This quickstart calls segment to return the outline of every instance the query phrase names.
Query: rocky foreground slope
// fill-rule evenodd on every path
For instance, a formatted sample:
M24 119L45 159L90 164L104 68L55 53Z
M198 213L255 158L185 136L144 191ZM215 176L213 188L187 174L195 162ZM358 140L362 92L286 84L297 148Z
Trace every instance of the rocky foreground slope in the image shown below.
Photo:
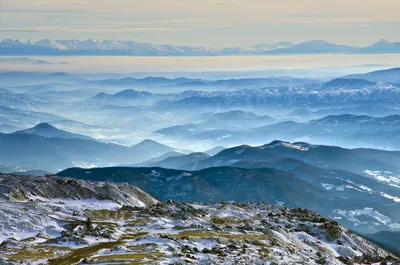
M224 203L204 204L184 202L159 202L137 188L124 184L114 184L55 177L20 177L9 175L0 175L0 255L0 264L41 264L60 265L83 264L335 264L396 264L399 260L391 254L338 224L315 213L301 208L293 209L261 203Z

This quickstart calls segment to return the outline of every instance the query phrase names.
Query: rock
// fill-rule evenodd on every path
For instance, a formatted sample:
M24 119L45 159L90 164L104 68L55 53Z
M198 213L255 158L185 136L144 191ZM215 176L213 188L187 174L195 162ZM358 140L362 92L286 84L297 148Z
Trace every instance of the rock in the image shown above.
M36 238L45 239L51 239L52 237L46 233L45 232L41 232L37 234L36 237Z

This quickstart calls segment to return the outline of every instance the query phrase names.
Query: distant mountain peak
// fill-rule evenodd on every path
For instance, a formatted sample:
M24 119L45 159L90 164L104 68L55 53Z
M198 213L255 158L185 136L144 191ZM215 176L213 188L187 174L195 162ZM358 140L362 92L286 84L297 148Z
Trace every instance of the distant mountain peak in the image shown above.
M173 151L173 148L170 147L155 141L150 139L146 139L133 146L135 148L157 148L162 147L160 148L168 149L168 153L169 151Z
M186 155L190 157L201 158L207 158L211 156L207 154L202 152L193 152L195 153L191 153L188 155Z
M153 156L149 158L155 158L162 155L166 154L166 153L174 151L174 148L171 147L155 141L150 139L146 139L133 146L132 145L131 150L133 150L139 154L151 153L154 155ZM139 162L143 162L148 159L144 159L144 160Z
M115 96L137 96L140 92L136 90L132 89L127 89L123 90L115 94Z
M371 48L384 48L389 47L393 44L392 43L384 39L382 39L378 41L369 46Z
M362 86L375 85L375 83L363 79L355 78L336 78L324 84L324 85L329 87L346 86L355 86L353 85Z
M14 40L10 39L5 39L4 38L3 43L12 44L21 44L21 43L18 39Z
M159 143L153 140L149 139L146 139L144 140L137 144L159 144Z
M263 43L257 44L252 46L252 48L263 51L267 51L275 49L284 48L288 48L294 46L295 44L291 42L285 41L280 41L282 42L272 43Z
M104 98L110 95L104 92L101 92L99 93L94 97L97 98Z
M69 76L69 74L62 72L56 72L48 74L48 76L57 77L64 77Z
M161 81L168 80L168 79L164 77L160 77L150 76L151 77L147 77L142 80L158 81Z
M316 146L303 142L299 142L291 143L286 141L276 140L268 144L261 146L262 149L269 148L284 147L286 148L297 149L301 151L307 151L311 148L315 147Z
M13 134L27 134L40 136L48 138L53 138L72 139L77 139L94 140L94 139L88 136L73 133L59 129L46 122L43 122L31 128L14 132Z
M264 146L273 146L285 143L289 143L290 142L286 142L281 140L275 140L267 144L263 145Z
M379 44L377 43L382 44L391 44L391 42L390 42L385 39L382 39L377 42L375 43Z
M391 68L379 70L374 71L362 74L353 74L345 76L342 78L353 79L361 79L366 80L372 82L382 82L386 84L399 84L400 82L399 71L400 73L400 67L394 67L396 68ZM372 47L375 49L380 50L383 48L378 46L380 45L378 44L374 45L368 47ZM391 47L395 44L390 44Z
M42 123L41 123L32 128L33 129L50 129L59 130L56 128L50 124L46 122Z

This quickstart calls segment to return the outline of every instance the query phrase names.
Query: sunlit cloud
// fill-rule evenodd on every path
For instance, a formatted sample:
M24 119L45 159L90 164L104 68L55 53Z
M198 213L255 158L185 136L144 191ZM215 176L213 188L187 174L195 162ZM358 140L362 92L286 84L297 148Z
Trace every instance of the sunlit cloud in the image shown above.
M394 0L367 1L363 0L200 0L72 0L66 1L54 0L0 0L0 15L1 37L8 37L29 39L33 33L35 38L50 37L53 33L60 37L65 32L67 37L81 39L87 37L105 39L114 38L176 44L197 44L215 46L225 46L233 42L237 45L248 45L260 42L273 42L282 39L295 41L325 38L340 43L365 44L381 38L387 38L392 41L399 40L400 20L398 13L400 9L400 1Z
M47 31L70 32L142 32L163 31L189 31L192 29L188 28L132 28L110 29L101 29L85 28L81 29L62 27L29 27L27 28L2 28L2 31L9 32L17 32L21 31L22 32L43 31Z
M41 31L62 31L66 28L58 27L27 27L25 28L2 28L1 30L4 32L24 32Z
M213 15L218 15L236 17L244 17L251 21L256 18L258 21L260 16L266 19L270 16L283 16L287 17L305 14L313 14L317 15L321 18L328 16L352 17L358 19L364 19L369 18L369 21L400 21L398 14L398 10L400 10L400 1L394 0L369 1L361 0L337 0L333 1L321 0L282 0L278 1L266 0L173 0L166 1L156 0L117 0L111 1L107 0L71 0L67 1L51 0L3 0L1 6L1 12L12 11L46 12L48 11L60 13L77 12L82 12L89 15L101 13L108 14L145 14L149 16L156 15L167 16L171 18L175 18L183 16L206 17Z

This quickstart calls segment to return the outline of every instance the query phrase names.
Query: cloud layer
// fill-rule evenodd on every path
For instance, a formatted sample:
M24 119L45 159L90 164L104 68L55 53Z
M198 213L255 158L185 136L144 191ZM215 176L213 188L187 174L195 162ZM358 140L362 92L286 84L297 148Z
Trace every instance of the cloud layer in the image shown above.
M300 41L314 39L326 39L330 41L361 45L383 37L393 41L399 40L396 32L400 31L400 17L397 12L400 8L400 0L367 1L363 0L282 0L278 1L266 0L115 0L71 0L67 1L51 0L1 0L0 5L0 22L2 38L38 39L43 38L64 38L68 32L68 38L125 39L162 43L217 46L245 46L260 42L272 42L283 40Z

